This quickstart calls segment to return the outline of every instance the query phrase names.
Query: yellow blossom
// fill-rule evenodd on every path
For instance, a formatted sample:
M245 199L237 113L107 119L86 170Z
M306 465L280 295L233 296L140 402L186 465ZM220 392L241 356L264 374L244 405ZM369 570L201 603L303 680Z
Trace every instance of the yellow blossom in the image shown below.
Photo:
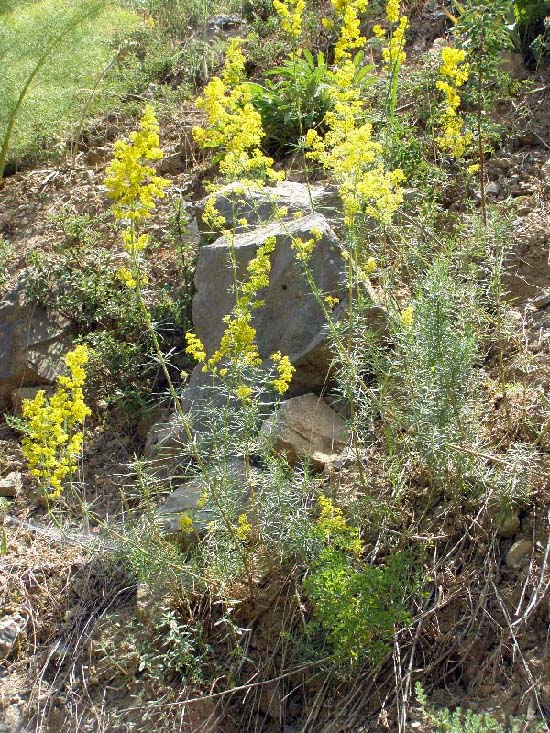
M243 385L239 385L236 390L237 397L243 402L245 402L249 399L253 392L253 389L249 386Z
M467 80L469 75L469 64L465 63L466 54L464 50L444 46L441 50L441 62L439 70L440 78L436 83L436 88L444 94L443 108L439 116L439 121L441 128L441 132L437 139L438 144L442 150L446 151L455 158L459 158L463 156L472 138L471 134L463 132L463 121L458 112L461 102L458 90Z
M62 491L64 479L73 475L77 467L77 461L83 445L82 423L91 412L84 402L83 387L86 376L84 367L88 360L88 351L86 345L79 345L65 356L65 363L69 370L69 375L59 377L56 391L48 400L43 389L39 391L33 400L23 400L23 418L26 424L26 435L22 444L22 450L32 474L51 499L57 499Z
M147 105L140 123L139 130L130 133L130 142L117 141L114 146L114 159L107 168L105 183L109 196L114 200L113 211L116 219L128 219L135 222L148 218L155 207L155 199L164 196L164 188L169 184L167 180L158 176L148 162L161 159L163 154L159 147L158 124L152 107Z
M281 26L284 31L289 34L292 38L296 39L300 37L302 30L302 19L306 4L304 0L273 0L273 7L281 20Z
M199 363L204 361L206 357L206 354L204 350L204 347L200 339L192 332L187 332L186 335L187 346L185 351L191 355Z
M388 0L386 6L386 17L389 22L394 23L398 22L400 11L400 0Z
M400 315L400 320L402 324L406 329L410 329L412 326L414 318L414 310L412 304L403 309Z
M260 147L264 134L261 117L250 101L250 91L245 81L245 58L240 49L243 39L232 39L227 46L225 63L221 78L213 77L205 88L202 96L197 102L197 106L205 112L208 120L208 127L194 127L192 134L201 147L217 149L221 157L219 168L222 175L229 180L280 180L284 175L273 170L273 160L262 153Z
M292 380L293 375L295 371L295 367L292 365L288 356L283 356L279 350L270 356L275 364L278 377L272 381L273 388L280 394L284 394L288 389Z
M189 534L193 532L193 520L187 513L183 512L179 516L179 523L178 521L180 531L185 534Z
M118 269L116 275L117 279L121 281L124 285L130 289L135 289L137 282L131 270L125 267L123 267Z
M378 268L378 265L376 260L374 257L370 256L367 260L365 264L363 270L364 268L365 273L370 274L374 273Z
M252 526L250 523L246 514L241 514L238 518L236 527L235 534L239 540L243 541L247 541L250 537L252 530Z

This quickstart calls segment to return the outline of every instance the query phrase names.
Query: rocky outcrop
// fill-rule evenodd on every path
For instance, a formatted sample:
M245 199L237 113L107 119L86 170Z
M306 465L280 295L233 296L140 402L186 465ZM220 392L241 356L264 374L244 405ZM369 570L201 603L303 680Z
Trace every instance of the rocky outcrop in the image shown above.
M273 220L288 221L315 213L322 214L330 222L339 221L341 217L341 205L339 197L335 189L318 186L307 186L299 182L284 181L272 187L262 187L236 182L227 185L203 199L195 205L194 210L200 232L206 240L216 238L211 231L211 226L204 221L203 216L207 202L213 201L216 211L224 220L224 226L240 233L269 223Z
M347 439L347 429L344 421L325 401L313 394L307 394L302 396L290 399L282 403L278 412L268 419L262 427L262 433L271 437L274 451L283 454L292 465L302 459L307 460L314 468L321 470L343 450Z
M277 244L271 258L270 284L259 294L265 304L255 312L253 319L259 353L265 361L276 351L287 354L297 369L293 383L293 389L316 389L322 385L326 377L329 361L322 347L326 337L326 319L322 308L312 292L291 246L292 237L309 239L313 228L322 233L308 265L317 286L322 292L337 298L344 297L345 265L338 240L326 218L317 213L284 224L275 223L236 236L231 243L222 237L213 244L202 247L199 254L195 276L196 293L193 302L193 322L196 333L203 343L208 357L217 349L225 329L224 316L231 312L234 304L232 257L236 263L236 279L244 279L247 265L268 237L275 237ZM301 374L301 364L307 365L306 375Z
M41 307L29 302L25 295L25 285L23 280L10 292L0 304L0 409L10 408L12 394L17 388L52 384L62 372L64 367L63 358L69 349L68 323L59 318L55 318Z

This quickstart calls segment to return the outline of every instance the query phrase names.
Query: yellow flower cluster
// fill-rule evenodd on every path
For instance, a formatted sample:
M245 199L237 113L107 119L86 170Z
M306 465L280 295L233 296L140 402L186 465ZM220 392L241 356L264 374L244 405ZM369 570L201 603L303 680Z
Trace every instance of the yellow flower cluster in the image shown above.
M139 129L130 134L130 142L116 141L114 148L114 159L108 167L105 182L109 195L114 201L112 208L115 218L129 222L128 228L121 233L125 251L130 254L130 267L121 267L117 272L117 277L128 289L136 289L148 281L140 265L140 256L150 242L147 234L138 234L139 224L149 217L156 204L156 199L163 197L165 189L169 181L155 174L155 170L146 162L162 159L163 154L159 146L159 129L153 108L148 104L140 121Z
M366 44L366 39L361 35L360 28L360 20L359 15L366 10L368 4L368 0L331 0L331 3L337 15L341 19L340 34L335 46L335 64L340 65L346 60L351 60L353 51L361 48Z
M305 241L301 238L297 237L292 237L291 242L291 246L295 253L296 259L303 262L308 262L313 253L316 243L322 239L322 232L315 228L312 228L310 232L312 236L311 238Z
M348 525L341 509L335 506L331 500L323 495L319 495L318 500L320 515L316 524L318 533L324 540L357 556L361 555L362 551L362 546L359 536L358 529Z
M414 319L414 309L411 304L403 309L400 315L400 319L401 323L406 329L410 329L412 327Z
M404 50L405 42L405 34L408 27L408 18L405 16L400 16L400 4L399 0L388 0L386 7L386 18L389 24L389 34L381 25L375 25L372 30L375 37L379 40L387 41L382 49L382 56L384 61L391 69L400 66L406 59L406 54Z
M114 159L107 168L105 183L109 196L114 200L113 211L115 218L139 221L148 218L155 207L155 199L164 196L164 189L169 182L156 174L155 170L147 162L161 159L164 155L159 147L159 127L152 107L147 104L138 130L130 133L130 143L120 140L114 144Z
M63 481L75 472L78 458L83 444L82 424L90 412L84 401L83 388L86 376L84 366L88 360L88 352L86 346L80 345L66 355L65 362L69 370L69 376L59 377L57 391L47 399L44 390L40 390L32 400L24 400L22 409L26 427L26 435L22 444L22 450L32 474L47 493L50 499L56 499L61 495Z
M280 394L284 394L288 389L295 371L295 367L291 363L289 357L285 355L283 356L279 350L270 356L275 364L277 372L277 378L272 381L272 384L275 390Z
M336 11L342 18L341 36L337 44L338 51L335 67L331 75L331 93L334 108L324 116L328 130L323 138L313 129L306 132L306 145L310 150L307 155L321 163L337 182L344 209L345 224L350 228L358 213L364 213L385 223L389 222L394 212L403 200L400 185L405 176L400 169L386 171L383 159L383 146L373 139L372 124L363 121L365 103L354 80L356 71L351 52L365 44L365 39L360 36L358 13L366 8L367 4L363 0L359 3L346 0L331 0Z
M382 58L390 67L402 65L406 59L406 54L404 50L405 40L405 33L408 26L408 20L407 16L401 16L397 25L393 30L389 37L387 45L382 50Z
M388 0L386 7L386 17L389 23L394 23L398 22L400 13L400 0Z
M252 532L252 526L246 514L242 514L238 516L237 525L235 530L235 534L238 539L242 541L246 541L249 539Z
M189 331L186 335L187 346L185 351L192 355L199 363L203 363L203 372L219 373L223 378L227 373L227 368L219 366L222 361L228 360L239 370L243 368L260 366L262 362L256 343L256 330L251 324L253 311L263 305L263 301L257 297L260 290L269 284L270 256L276 245L276 239L270 236L258 249L255 257L248 263L246 280L241 286L233 311L223 318L227 325L220 341L219 347L208 360L203 344L196 334ZM287 357L277 352L270 357L276 366L277 377L272 381L273 388L282 395L287 390L295 370ZM237 388L236 394L242 401L246 401L252 393L252 388L241 383Z
M197 102L198 107L206 113L208 121L208 127L194 127L193 132L194 139L203 147L221 151L222 157L219 167L221 174L228 180L274 180L281 179L282 175L273 170L273 160L262 153L260 145L264 135L261 117L250 101L250 92L245 82L245 58L241 50L242 39L232 39L227 48L224 69L221 77L214 77L205 88L203 96Z
M306 4L304 0L273 0L273 7L281 20L281 28L292 37L296 39L300 37L302 30L302 19Z
M441 126L441 133L437 139L439 145L442 150L446 151L455 158L460 158L466 150L471 140L471 133L463 133L463 121L458 112L461 101L458 90L467 80L469 76L469 64L465 63L466 54L465 50L445 47L441 51L441 64L439 70L440 79L436 82L436 86L444 95L444 107L439 119Z
M307 131L306 142L312 150L308 155L319 160L338 182L340 195L343 202L346 226L351 226L357 215L361 212L388 224L394 212L402 202L403 198L400 185L406 178L400 169L386 171L382 160L383 146L372 138L372 127L369 122L354 126L338 121L322 140L315 131Z

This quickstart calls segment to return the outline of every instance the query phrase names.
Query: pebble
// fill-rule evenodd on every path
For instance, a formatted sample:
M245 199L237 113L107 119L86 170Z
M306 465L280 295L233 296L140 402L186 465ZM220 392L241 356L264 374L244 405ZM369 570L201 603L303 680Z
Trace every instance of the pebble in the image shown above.
M534 298L533 301L533 306L540 310L544 308L550 304L550 291L543 294Z
M515 569L520 567L523 563L531 554L533 550L533 544L530 540L522 539L514 543L506 555L506 563L509 568Z
M498 535L502 538L509 538L513 537L517 533L520 528L520 522L519 518L516 514L510 513L503 517L498 526L497 531Z
M18 493L22 485L21 473L17 472L12 472L0 480L0 496L10 498L14 498Z

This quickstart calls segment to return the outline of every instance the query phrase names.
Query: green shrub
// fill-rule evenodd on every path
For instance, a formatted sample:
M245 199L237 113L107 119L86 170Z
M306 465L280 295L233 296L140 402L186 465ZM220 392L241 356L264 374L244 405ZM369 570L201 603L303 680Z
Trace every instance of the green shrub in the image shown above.
M314 561L312 569L303 581L303 591L313 604L314 623L310 623L310 631L322 630L327 636L336 662L349 669L367 660L376 664L387 650L398 625L409 624L410 618L406 603L408 598L418 588L418 576L413 569L411 559L404 553L396 553L388 557L382 565L367 565L362 561L358 529L348 525L341 511L327 499L320 497L321 515L312 532L322 547Z
M288 152L294 148L301 137L310 129L315 129L322 135L326 130L324 120L326 112L332 108L332 101L330 93L330 71L322 51L315 56L305 49L300 57L293 57L285 60L283 64L264 73L265 80L263 84L249 83L248 87L252 94L252 103L261 114L263 127L266 134L265 145L269 152ZM354 59L356 70L354 84L360 85L366 83L370 67L361 65L363 58L363 54L357 54Z
M539 63L543 56L550 54L550 24L547 19L550 15L550 2L546 0L514 0L513 4L515 20L512 30L512 40L517 50L521 51L527 59L532 59Z

